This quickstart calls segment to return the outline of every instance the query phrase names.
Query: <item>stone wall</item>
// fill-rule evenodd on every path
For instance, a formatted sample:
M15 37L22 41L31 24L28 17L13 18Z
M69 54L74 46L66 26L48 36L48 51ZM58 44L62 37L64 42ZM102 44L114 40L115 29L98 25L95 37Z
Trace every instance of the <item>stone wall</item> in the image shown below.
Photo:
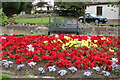
M85 35L95 35L108 36L117 36L115 37L120 36L120 27L118 26L105 26L91 25L79 25L80 29L80 34Z
M93 35L108 36L116 36L116 37L120 36L120 27L118 26L102 26L94 25L82 24L77 25L79 26L80 30L80 35ZM25 23L20 23L16 24L12 23L14 24L9 24L4 27L3 26L2 32L5 33L28 33L28 34L32 32L32 33L37 34L43 34L47 35L48 29L48 27L44 25L29 24Z

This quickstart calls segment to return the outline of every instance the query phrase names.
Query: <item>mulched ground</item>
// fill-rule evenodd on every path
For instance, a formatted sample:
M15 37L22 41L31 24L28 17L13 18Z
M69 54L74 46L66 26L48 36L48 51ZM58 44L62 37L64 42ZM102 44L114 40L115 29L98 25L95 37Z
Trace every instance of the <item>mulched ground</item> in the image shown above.
M19 71L20 70L16 70L16 68L18 64L16 64L14 63L12 68L6 70L2 65L2 73L5 74L10 75L12 78L12 75L14 79L14 76L17 76L17 78L21 78L22 76L26 76L30 75L33 76L37 76L37 78L43 78L43 76L48 76L52 78L53 77L54 78L84 78L84 77L83 73L87 71L92 71L93 73L92 74L92 78L120 78L120 75L118 74L116 74L116 75L110 72L112 74L108 77L103 77L105 76L101 75L100 74L101 71L96 73L95 71L89 70L79 70L75 73L71 73L67 68L62 68L56 67L56 70L58 71L54 72L49 72L47 68L48 67L46 67L44 62L39 62L33 69L26 65L27 66L24 66L23 70ZM59 70L67 70L68 72L68 74L64 75L66 76L61 77L58 73ZM41 68L39 67L43 67L46 72L43 74L39 74L38 68Z

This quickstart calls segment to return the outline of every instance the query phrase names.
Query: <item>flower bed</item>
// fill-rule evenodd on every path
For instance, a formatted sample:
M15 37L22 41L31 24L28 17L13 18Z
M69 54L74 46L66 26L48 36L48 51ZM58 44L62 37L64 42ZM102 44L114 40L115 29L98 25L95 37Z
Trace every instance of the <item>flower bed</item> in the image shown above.
M2 45L1 50L2 50L1 54L2 58L2 61L1 61L3 69L11 70L15 69L16 73L18 72L23 74L26 69L34 71L36 71L32 73L35 75L40 75L49 74L48 72L53 73L52 77L53 76L66 76L73 73L74 75L79 72L83 73L82 74L82 76L77 76L77 78L86 77L91 77L95 75L95 74L99 75L103 75L108 77L112 74L117 76L119 75L120 65L120 45L118 45L120 42L120 37L118 38L116 38L112 36L107 37L103 36L80 36L76 35L74 36L67 34L66 35L60 34L61 35L57 35L47 36L49 35L43 36L39 35L27 36L22 36L24 37L13 35L8 35L10 36L2 35L1 37L2 41ZM68 77L71 78L71 76Z

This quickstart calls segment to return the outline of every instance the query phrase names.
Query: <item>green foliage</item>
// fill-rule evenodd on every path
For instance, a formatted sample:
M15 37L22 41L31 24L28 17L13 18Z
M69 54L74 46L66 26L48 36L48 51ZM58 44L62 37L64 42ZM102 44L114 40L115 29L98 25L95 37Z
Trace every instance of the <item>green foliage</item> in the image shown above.
M3 10L3 11L6 15L10 17L14 14L18 14L22 11L25 11L26 13L30 13L32 8L32 6L31 2L2 2Z
M4 74L0 74L0 76L3 78L1 79L11 78L11 77Z
M24 8L24 11L28 14L30 14L32 10L33 5L32 4L31 2L27 2L26 4L26 8Z
M112 7L113 6L117 6L120 5L120 1L118 2L111 2Z
M8 24L9 20L8 18L4 13L4 11L3 13L1 8L0 11L0 26L4 26L4 25Z
M74 16L74 17L78 17L84 14L85 11L85 3L82 2L56 2L55 5L61 9L59 11L57 10L58 14L60 12L62 14L67 16ZM65 13L65 12L67 12ZM66 13L68 13L66 14Z
M9 21L15 21L15 18L16 20L19 16L17 14L13 14L11 20Z

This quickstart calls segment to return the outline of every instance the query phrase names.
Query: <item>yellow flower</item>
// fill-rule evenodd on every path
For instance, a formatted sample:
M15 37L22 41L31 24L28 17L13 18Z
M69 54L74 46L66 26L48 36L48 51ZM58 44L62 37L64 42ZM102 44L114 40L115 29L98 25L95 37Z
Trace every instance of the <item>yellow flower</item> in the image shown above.
M94 40L94 43L98 42L98 40Z
M62 42L59 38L58 41L60 41L62 44Z
M65 39L70 40L71 38L67 36L64 36Z
M69 46L70 47L74 46L73 45L72 42Z
M78 39L74 39L74 41L78 41Z
M45 44L49 42L47 41L42 42Z
M80 41L83 43L85 43L85 40Z
M93 44L94 47L98 47L98 45L97 44Z
M80 44L82 42L80 41L76 42Z
M58 41L54 40L52 41L50 42L52 43L56 43Z
M109 48L110 53L111 52L113 52L115 51L110 49L112 48Z
M106 40L106 38L104 37L102 37L101 40Z
M79 47L79 45L75 45L75 47Z
M65 47L64 43L62 46L63 51L64 50L66 50Z
M71 43L67 42L66 45L67 46Z
M77 42L75 41L71 41L74 43L72 44L77 44Z
M89 42L91 42L91 40L89 39L86 40Z

